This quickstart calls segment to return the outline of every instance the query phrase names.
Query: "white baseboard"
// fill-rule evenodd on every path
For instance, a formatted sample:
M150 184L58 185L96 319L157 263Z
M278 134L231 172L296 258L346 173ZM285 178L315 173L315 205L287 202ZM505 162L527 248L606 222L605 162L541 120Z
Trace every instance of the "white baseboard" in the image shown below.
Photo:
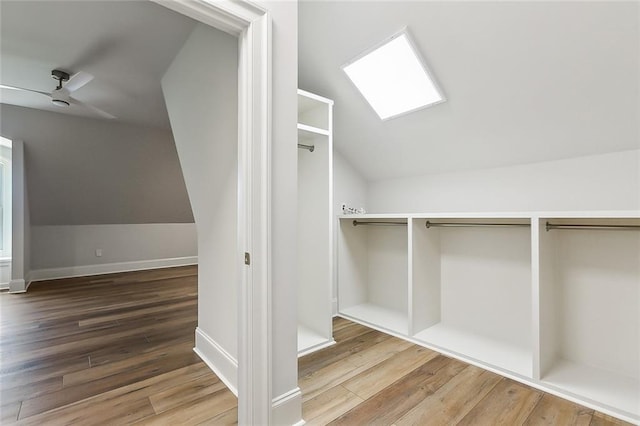
M28 286L27 282L23 279L15 279L10 281L8 286L9 292L10 293L25 293L27 290Z
M277 397L272 400L271 424L276 425L291 425L300 426L305 424L305 422L302 418L302 396L300 388L296 387L290 391Z
M237 360L233 357L199 327L197 327L195 333L195 341L196 345L194 351L233 393L238 396L237 386L238 368Z
M197 256L136 261L112 263L66 267L42 269L32 270L29 275L29 284L33 281L37 281L95 275L124 272L190 265L197 264L198 260Z

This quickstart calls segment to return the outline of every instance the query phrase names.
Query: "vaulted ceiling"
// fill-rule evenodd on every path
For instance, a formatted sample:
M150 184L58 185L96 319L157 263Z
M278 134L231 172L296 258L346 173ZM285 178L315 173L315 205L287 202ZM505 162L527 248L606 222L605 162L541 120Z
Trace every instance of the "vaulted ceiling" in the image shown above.
M515 165L639 148L640 106L639 80L640 37L639 28L640 10L638 1L620 2L483 2L424 1L420 2L303 1L299 5L299 87L335 99L334 144L368 180ZM384 122L380 120L346 77L340 66L395 33L405 25L448 99L445 103Z
M119 121L149 126L169 128L169 123L160 86L160 78L195 26L194 21L149 1L22 1L2 0L0 4L0 55L0 83L47 92L51 92L56 83L51 77L51 70L58 68L72 73L83 71L91 74L96 78L75 92L73 96L115 115ZM64 109L52 105L48 98L41 95L2 89L0 93L0 102L25 107L99 118L94 114L75 105Z

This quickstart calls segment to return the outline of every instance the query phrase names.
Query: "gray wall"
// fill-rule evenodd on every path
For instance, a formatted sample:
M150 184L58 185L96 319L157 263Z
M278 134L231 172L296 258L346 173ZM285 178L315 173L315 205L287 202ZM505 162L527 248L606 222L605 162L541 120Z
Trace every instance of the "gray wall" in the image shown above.
M137 126L114 121L96 120L2 104L0 108L0 133L6 138L24 140L26 177L29 187L29 203L32 225L136 224L147 223L193 223L193 217L174 143L170 130Z

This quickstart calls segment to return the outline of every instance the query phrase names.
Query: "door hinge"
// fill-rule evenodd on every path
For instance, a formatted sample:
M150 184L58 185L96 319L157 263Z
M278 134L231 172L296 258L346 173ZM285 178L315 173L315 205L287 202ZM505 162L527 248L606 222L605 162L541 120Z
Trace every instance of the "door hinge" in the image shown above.
M250 265L251 261L250 258L250 254L247 252L245 252L244 255L244 261L245 265Z

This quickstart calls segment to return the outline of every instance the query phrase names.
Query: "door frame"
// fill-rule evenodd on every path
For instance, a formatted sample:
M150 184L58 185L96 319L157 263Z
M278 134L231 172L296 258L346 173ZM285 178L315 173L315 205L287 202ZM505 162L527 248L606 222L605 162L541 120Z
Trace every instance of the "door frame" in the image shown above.
M243 425L269 425L272 405L271 368L271 270L271 86L272 54L271 17L268 11L246 0L230 1L198 0L150 0L156 3L203 23L237 37L239 50L238 75L238 261L239 274L238 290L238 424ZM250 256L249 266L245 264L245 252Z

